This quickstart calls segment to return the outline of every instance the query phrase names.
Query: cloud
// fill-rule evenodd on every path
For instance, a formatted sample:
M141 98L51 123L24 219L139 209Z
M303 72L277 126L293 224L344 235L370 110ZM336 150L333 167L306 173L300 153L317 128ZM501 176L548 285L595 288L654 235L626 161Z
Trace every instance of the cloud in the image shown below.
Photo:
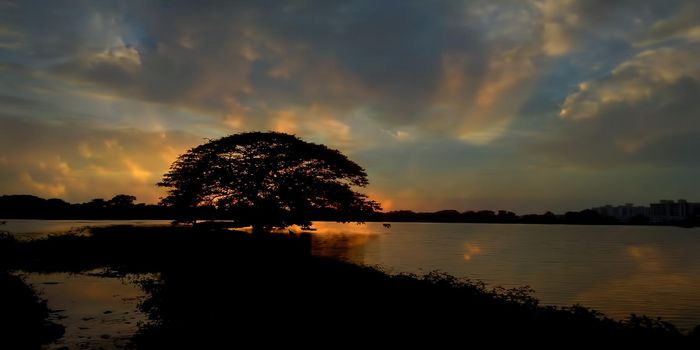
M305 3L241 3L215 2L210 6L185 2L170 4L168 12L148 3L126 3L122 6L90 6L69 17L70 11L51 13L31 5L22 11L38 10L45 22L60 26L63 37L40 31L36 25L25 29L32 50L43 50L33 58L44 60L42 66L62 80L89 83L125 98L181 106L206 114L219 115L220 128L230 124L251 130L269 124L267 119L289 110L320 108L330 110L339 123L352 126L359 111L372 118L378 129L415 128L433 136L443 134L477 144L486 144L498 138L513 119L537 75L538 60L543 54L538 42L525 35L514 37L513 32L539 35L538 10L533 4L518 5L514 2L497 6L498 17L487 23L480 22L488 3L448 1L439 6L413 1L380 3L311 2ZM494 28L506 28L501 34L493 35ZM66 43L62 50L56 43Z
M686 1L646 1L624 0L614 2L603 0L536 0L532 1L541 14L542 42L542 48L547 55L554 56L560 56L575 51L583 50L590 47L592 43L611 41L616 41L618 45L624 45L654 22L660 17L667 17L671 13L675 13Z
M115 46L100 51L85 53L73 61L53 67L54 72L61 74L72 75L88 81L108 81L115 86L132 86L132 89L137 86L138 77L142 72L142 64L139 52L133 47L120 43Z
M20 48L24 42L24 35L21 33L9 28L6 26L0 25L0 49L13 50Z
M443 77L435 97L435 102L430 108L428 116L420 125L423 129L431 130L437 133L444 133L448 130L459 139L476 144L486 144L500 137L520 107L528 93L528 88L536 74L533 61L533 52L527 47L501 50L483 67L479 80L473 81L466 72L468 59L463 56L444 55L442 67ZM505 99L510 103L502 103Z
M639 46L645 46L657 44L673 40L679 40L692 42L696 42L700 41L700 5L696 2L691 1L683 4L678 12L671 16L657 20L650 28L643 32L636 41L635 44Z
M111 129L66 123L34 123L3 116L0 120L2 135L0 139L0 149L6 150L13 149L22 151L3 153L0 174L0 186L7 193L29 193L46 197L59 197L74 201L85 201L97 197L109 198L118 193L135 194L141 201L154 202L163 194L155 185L178 155L202 140L191 135L175 132L162 133L148 132L131 129Z
M109 65L121 67L124 71L137 70L141 65L140 53L133 47L125 46L122 42L117 46L112 48L95 54L87 58L87 64L95 66L104 65Z
M611 184L634 173L638 184L649 184L658 164L687 170L695 166L691 150L697 147L697 74L697 6L693 1L671 0L618 1L572 0L443 1L438 4L421 1L204 1L86 3L27 1L3 5L0 19L0 122L13 127L0 131L7 151L1 154L3 189L23 189L45 193L63 191L74 199L88 194L89 187L79 188L79 179L95 187L135 188L146 196L156 196L146 188L179 153L202 140L248 130L281 130L339 149L366 166L376 184L371 190L397 208L477 208L479 203L510 208L547 208L547 203L575 206L563 196L595 197L596 180ZM36 146L14 134L30 135L40 131ZM61 173L59 163L66 163L69 173ZM616 168L612 174L601 171Z
M581 83L576 91L566 98L559 113L562 120L549 140L540 144L537 150L562 162L584 165L620 164L639 163L696 165L696 159L690 149L700 148L700 140L696 137L700 131L700 104L697 99L700 93L700 47L691 46L682 48L663 48L646 50L623 62L613 69L610 74L602 78Z
M504 136L538 81L549 70L553 60L579 52L593 43L612 41L620 45L641 30L675 13L680 2L638 1L559 1L543 0L494 2L475 0L470 1L446 1L437 6L418 1L364 2L317 1L232 3L215 1L204 4L173 1L165 12L159 4L143 2L81 6L61 5L62 11L52 11L33 2L22 3L8 19L13 31L21 34L26 40L25 61L66 81L78 81L91 84L80 89L102 88L123 98L180 106L203 114L214 115L219 129L260 129L286 111L319 108L330 111L338 122L353 128L359 113L370 117L379 129L395 130L414 129L428 137L445 136L484 146ZM36 13L29 22L20 20L29 12Z

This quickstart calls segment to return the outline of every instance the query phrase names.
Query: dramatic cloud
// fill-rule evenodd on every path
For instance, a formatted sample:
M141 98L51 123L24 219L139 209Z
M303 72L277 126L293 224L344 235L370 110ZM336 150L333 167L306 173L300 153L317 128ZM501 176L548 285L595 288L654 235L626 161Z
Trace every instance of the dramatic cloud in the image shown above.
M698 100L700 93L700 47L682 48L663 48L644 51L617 66L608 76L579 84L578 90L564 100L560 114L565 123L553 143L547 146L555 155L569 162L627 164L631 161L660 163L679 162L694 165L696 158L690 150L700 148L700 119L700 104Z
M541 33L538 8L504 4L494 10L499 13L492 21L484 23L479 19L488 11L486 3L446 2L440 6L401 1L394 3L337 3L333 2L240 4L224 2L209 7L187 2L168 4L168 12L153 4L86 10L84 25L66 24L70 11L56 13L49 20L70 27L82 27L90 34L72 30L56 41L71 41L64 52L45 52L32 58L59 61L47 69L63 78L94 83L122 96L161 103L176 104L221 117L224 125L240 125L245 128L273 127L281 122L276 118L290 110L323 108L342 124L351 125L360 110L371 117L378 127L397 129L414 127L432 134L450 134L469 142L486 143L496 139L509 124L536 76L535 62L542 53L537 38ZM34 33L32 47L44 47L46 33ZM511 28L498 35L490 33L494 27L506 25ZM512 32L530 33L533 37L523 35L513 40ZM525 16L518 22L523 28L514 28L510 21ZM511 100L509 104L497 103L504 99ZM101 45L91 45L96 40L101 40Z
M697 2L678 0L610 1L599 0L413 1L155 1L88 2L0 1L0 113L3 165L0 192L28 192L87 200L91 188L136 186L147 198L157 198L157 189L147 193L145 184L164 172L169 161L148 161L168 147L181 151L201 140L247 130L275 130L294 133L312 141L328 144L364 161L374 184L370 191L395 207L432 208L451 205L461 209L491 206L530 210L588 205L602 191L591 190L596 180L612 184L633 174L637 182L603 193L621 202L643 198L622 198L653 179L695 171L697 164L690 149L698 147L698 65L700 14ZM647 200L677 193L672 188L658 188ZM28 134L45 133L35 146L27 145ZM673 167L673 173L659 174L659 167ZM104 141L113 139L122 147L107 147ZM98 166L91 181L88 164Z
M0 187L6 193L29 193L42 196L63 198L76 201L82 201L92 198L109 198L119 193L133 194L143 201L155 202L162 193L154 186L162 177L164 171L177 156L201 141L197 138L183 133L165 133L145 132L133 129L104 129L68 123L54 124L30 123L3 116L0 120L3 136L0 140L0 148L4 150L13 149L18 151L4 153L0 161Z
M660 43L671 40L676 40L687 41L696 43L700 41L700 4L697 2L689 1L682 4L677 12L667 18L659 19L639 37L642 39L636 44L641 46Z

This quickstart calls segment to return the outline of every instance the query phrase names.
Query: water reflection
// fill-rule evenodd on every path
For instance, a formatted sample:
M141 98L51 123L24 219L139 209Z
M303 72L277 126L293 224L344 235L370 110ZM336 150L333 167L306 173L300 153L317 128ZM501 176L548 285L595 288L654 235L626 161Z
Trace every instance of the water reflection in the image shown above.
M145 297L144 293L132 280L139 278L149 278L155 276L131 276L126 279L87 274L55 273L45 274L31 273L26 275L26 282L32 285L42 298L47 300L50 309L60 311L52 314L52 320L65 326L65 335L52 344L48 345L45 349L57 349L67 347L71 349L125 349L130 339L138 330L139 324L146 321L146 316L137 310L137 303Z
M362 264L383 266L389 272L425 273L434 270L440 270L456 276L482 280L490 285L508 287L531 286L542 303L567 306L577 303L594 308L611 316L621 318L631 313L660 316L683 328L689 328L700 323L700 254L700 229L687 229L672 227L620 226L531 225L392 223L390 230L378 223L369 223L362 225L319 222L314 225L317 229L312 236L314 254L332 256ZM32 223L46 226L46 222L26 220L23 224L27 230L37 232ZM86 222L66 222L60 225L79 226ZM88 295L99 295L100 292L86 291ZM7 230L15 220L8 220ZM163 223L146 220L146 224Z
M320 256L328 256L361 264L366 263L364 258L366 247L371 241L379 238L379 234L373 231L374 228L372 224L345 224L326 222L319 222L314 224L315 231L312 231L312 254ZM300 228L293 226L292 231L297 232L301 232Z
M168 225L172 222L169 220L48 220L13 219L9 220L2 220L7 223L0 228L0 230L6 231L12 234L19 239L29 239L44 238L52 234L79 233L85 233L87 227L95 227L115 225Z
M639 314L662 315L683 328L689 328L699 323L700 317L700 293L700 276L689 271L696 270L696 266L682 266L670 264L673 258L669 256L669 251L664 251L658 247L649 245L629 245L624 251L629 261L637 267L632 273L602 282L579 294L575 300L583 304L599 303L605 301L604 307L608 315L617 318L625 318L631 311Z
M382 266L393 272L423 273L437 269L457 276L483 280L493 286L515 287L526 285L532 286L542 303L566 306L578 303L594 308L616 318L625 318L631 313L662 317L687 330L700 322L700 257L695 253L700 247L700 230L668 227L509 225L392 223L392 228L388 230L374 223L363 225L322 224L318 233L314 235L314 253L334 256L360 263Z
M470 242L465 242L464 245L465 252L463 256L463 257L465 261L469 261L476 256L482 254L482 250L479 246L475 244Z
M637 264L640 270L647 271L660 271L663 265L658 248L651 246L627 246L626 251L627 255L631 257L633 261Z

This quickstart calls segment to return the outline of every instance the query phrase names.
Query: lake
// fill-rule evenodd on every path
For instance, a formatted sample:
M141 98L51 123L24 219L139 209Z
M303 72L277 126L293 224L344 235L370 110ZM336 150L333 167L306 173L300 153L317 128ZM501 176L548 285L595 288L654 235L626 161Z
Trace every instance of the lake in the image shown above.
M435 269L460 277L481 280L492 286L514 287L528 285L535 290L535 295L542 303L563 306L578 304L593 308L617 319L625 318L631 313L644 314L669 320L680 328L689 329L700 323L700 243L700 228L637 226L590 226L556 225L399 223L392 223L390 230L374 223L360 226L322 223L315 238L315 250L318 254L335 255L348 260L369 265L379 265L391 272L425 273Z
M528 285L535 290L535 295L542 303L564 306L579 304L596 309L618 320L632 313L664 318L683 329L688 329L700 323L700 245L700 228L637 226L591 226L557 225L404 223L395 223L388 229L377 223L358 225L320 222L315 225L318 229L313 235L313 250L315 254L337 257L357 263L380 266L388 272L424 273L437 269L459 277L484 281L490 286L514 287ZM136 221L132 222L10 220L0 229L16 233L21 237L36 237L83 226L115 224L162 224L164 221ZM52 295L45 295L51 306Z

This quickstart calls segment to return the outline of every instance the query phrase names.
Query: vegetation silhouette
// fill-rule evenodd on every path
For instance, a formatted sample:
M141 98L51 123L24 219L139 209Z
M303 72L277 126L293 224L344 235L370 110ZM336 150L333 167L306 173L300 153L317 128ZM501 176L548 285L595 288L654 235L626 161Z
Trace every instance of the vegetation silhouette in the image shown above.
M294 224L308 229L315 214L329 210L337 215L340 221L360 221L380 208L378 204L360 193L354 191L352 187L365 187L369 183L364 169L339 152L322 145L306 142L292 135L275 132L247 132L213 140L191 149L177 159L158 185L169 189L168 196L162 200L162 204L174 207L180 220L189 222L197 220L195 208L209 206L226 213L228 217L243 226L252 226L254 232L267 232L274 228L284 228Z
M22 278L0 270L0 349L40 349L41 346L61 337L64 332L64 327L48 321L50 312L45 301L40 299L31 287L26 284Z
M602 215L595 211L588 209L576 212L572 211L567 212L563 215L557 215L549 211L543 214L528 214L519 216L514 212L502 210L495 211L489 210L470 211L460 212L456 210L442 210L434 212L415 212L408 210L392 211L381 214L381 218L385 221L402 222L429 222L452 223L511 223L534 224L568 224L591 225L605 225L618 224L615 218L608 216Z
M577 305L567 308L541 306L528 288L490 288L478 281L462 280L436 271L420 276L405 274L389 274L378 269L310 255L311 235L253 235L243 232L182 226L142 227L116 226L92 229L88 235L57 236L31 241L19 241L11 238L0 240L0 270L51 271L86 271L101 267L112 273L156 272L159 278L141 283L148 296L140 305L152 322L143 326L133 341L138 349L184 348L204 348L210 345L254 342L258 345L311 345L329 341L334 345L389 344L409 344L420 343L438 346L488 341L494 344L513 342L550 346L615 344L688 348L698 345L697 330L685 336L668 322L636 315L622 321L612 320L593 310Z
M0 216L4 219L148 219L174 220L177 216L174 207L170 206L136 203L133 195L119 194L108 200L100 198L93 199L85 203L69 203L57 198L45 199L30 195L0 195ZM579 211L570 211L561 216L553 213L518 215L512 212L503 210L494 211L490 210L468 211L460 212L456 210L442 210L434 212L417 212L406 210L366 213L358 220L386 223L394 222L486 223L555 224L600 225L667 225L700 226L700 216L695 216L684 222L667 222L651 223L648 216L639 215L630 219L626 222L620 222L613 218L589 209ZM191 216L207 220L225 220L230 218L229 213L222 208L218 209L212 206L189 208L195 212ZM348 218L332 210L317 210L311 214L312 221L342 221Z
M96 198L84 203L70 203L57 198L46 199L31 195L6 195L0 196L0 216L4 219L111 219L117 220L124 219L155 219L172 220L173 216L170 209L162 206L139 203L135 203L136 197L124 194L119 194L110 199Z

